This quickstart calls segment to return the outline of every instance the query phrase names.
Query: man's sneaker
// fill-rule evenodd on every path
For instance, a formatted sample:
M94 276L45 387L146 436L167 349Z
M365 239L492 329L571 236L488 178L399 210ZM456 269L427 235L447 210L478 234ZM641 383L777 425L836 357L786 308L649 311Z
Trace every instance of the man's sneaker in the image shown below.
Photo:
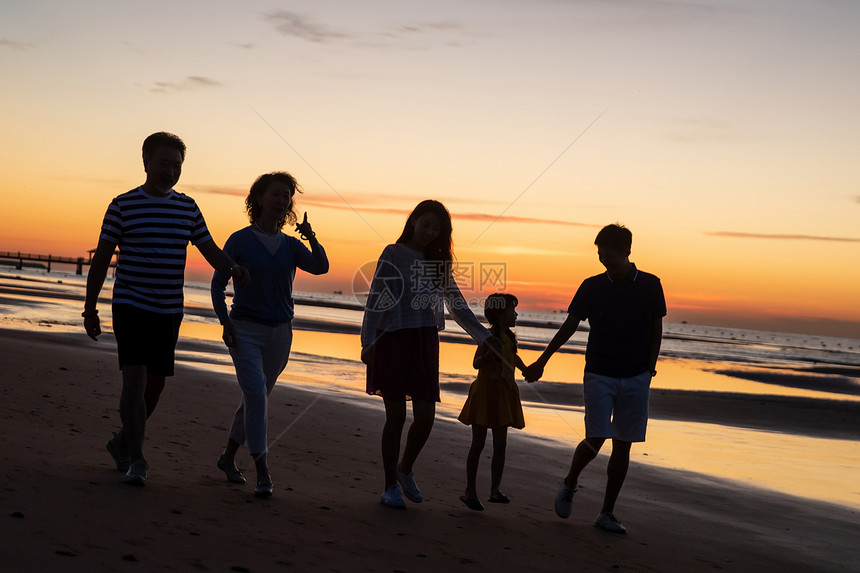
M131 463L124 478L124 482L130 485L140 486L144 486L147 477L148 463L142 460Z
M408 499L414 503L421 503L423 499L422 495L418 488L414 478L414 472L410 472L408 475L401 472L398 467L396 474L397 480L403 488L403 494Z
M398 485L394 484L385 490L381 497L380 502L383 505L394 508L401 509L405 509L406 505L402 498L400 489Z
M627 530L616 518L611 512L601 512L598 516L595 522L595 526L614 533L626 534Z
M566 483L563 480L556 496L554 507L557 515L562 518L568 518L572 511L572 502L575 489L568 487Z
M118 471L128 472L130 464L130 458L124 440L119 439L118 433L114 432L112 438L107 441L106 448L114 460Z

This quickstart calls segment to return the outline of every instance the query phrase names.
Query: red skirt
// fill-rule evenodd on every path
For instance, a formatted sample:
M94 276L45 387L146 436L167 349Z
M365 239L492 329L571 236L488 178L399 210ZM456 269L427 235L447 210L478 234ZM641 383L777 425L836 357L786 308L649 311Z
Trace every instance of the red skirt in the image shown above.
M390 400L419 400L440 402L439 371L439 344L438 329L434 326L378 332L373 359L367 368L366 393L373 395L378 395Z

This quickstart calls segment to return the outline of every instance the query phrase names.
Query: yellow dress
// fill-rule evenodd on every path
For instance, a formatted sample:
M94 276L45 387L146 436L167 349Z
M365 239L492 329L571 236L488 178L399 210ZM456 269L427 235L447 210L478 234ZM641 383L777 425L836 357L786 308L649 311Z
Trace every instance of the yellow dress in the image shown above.
M469 394L457 419L464 424L469 425L474 424L491 428L507 426L522 429L525 425L524 417L518 387L514 380L515 364L515 351L514 342L507 333L501 333L501 352L502 359L498 361L493 360L486 366L479 368L477 378L470 387Z

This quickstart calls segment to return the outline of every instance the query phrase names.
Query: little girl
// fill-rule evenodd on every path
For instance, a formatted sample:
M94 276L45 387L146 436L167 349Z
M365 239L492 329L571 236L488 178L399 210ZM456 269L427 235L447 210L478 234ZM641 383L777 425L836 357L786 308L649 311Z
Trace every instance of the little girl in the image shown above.
M466 462L467 484L465 492L460 498L468 508L479 511L484 508L476 493L476 478L480 456L484 447L488 428L493 428L493 453L491 465L491 485L489 503L509 503L509 498L499 490L505 461L507 430L508 426L521 429L525 426L518 388L514 380L514 367L525 370L525 365L517 354L516 338L511 329L516 323L517 314L515 308L519 301L512 294L496 294L489 295L485 303L484 314L491 326L490 331L496 338L481 345L476 352L472 366L479 370L477 378L471 385L468 397L458 418L462 423L472 426L472 441Z

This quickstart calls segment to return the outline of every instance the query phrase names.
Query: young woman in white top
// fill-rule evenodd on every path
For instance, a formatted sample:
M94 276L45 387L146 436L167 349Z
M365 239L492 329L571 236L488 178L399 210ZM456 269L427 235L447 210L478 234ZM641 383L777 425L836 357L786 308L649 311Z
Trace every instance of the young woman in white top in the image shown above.
M454 281L452 271L452 227L450 214L441 202L426 200L417 205L410 215L397 242L386 247L379 258L367 300L361 334L362 360L367 366L367 394L382 396L385 405L386 419L382 437L382 453L386 484L380 502L388 507L405 508L398 482L403 488L403 494L412 502L419 503L423 498L414 480L413 465L430 434L435 416L435 403L440 401L439 378L439 331L445 327L444 311L446 304L452 317L477 343L482 344L492 336L475 316ZM406 403L412 401L414 419L408 431L406 446L400 456L401 433L406 419Z

